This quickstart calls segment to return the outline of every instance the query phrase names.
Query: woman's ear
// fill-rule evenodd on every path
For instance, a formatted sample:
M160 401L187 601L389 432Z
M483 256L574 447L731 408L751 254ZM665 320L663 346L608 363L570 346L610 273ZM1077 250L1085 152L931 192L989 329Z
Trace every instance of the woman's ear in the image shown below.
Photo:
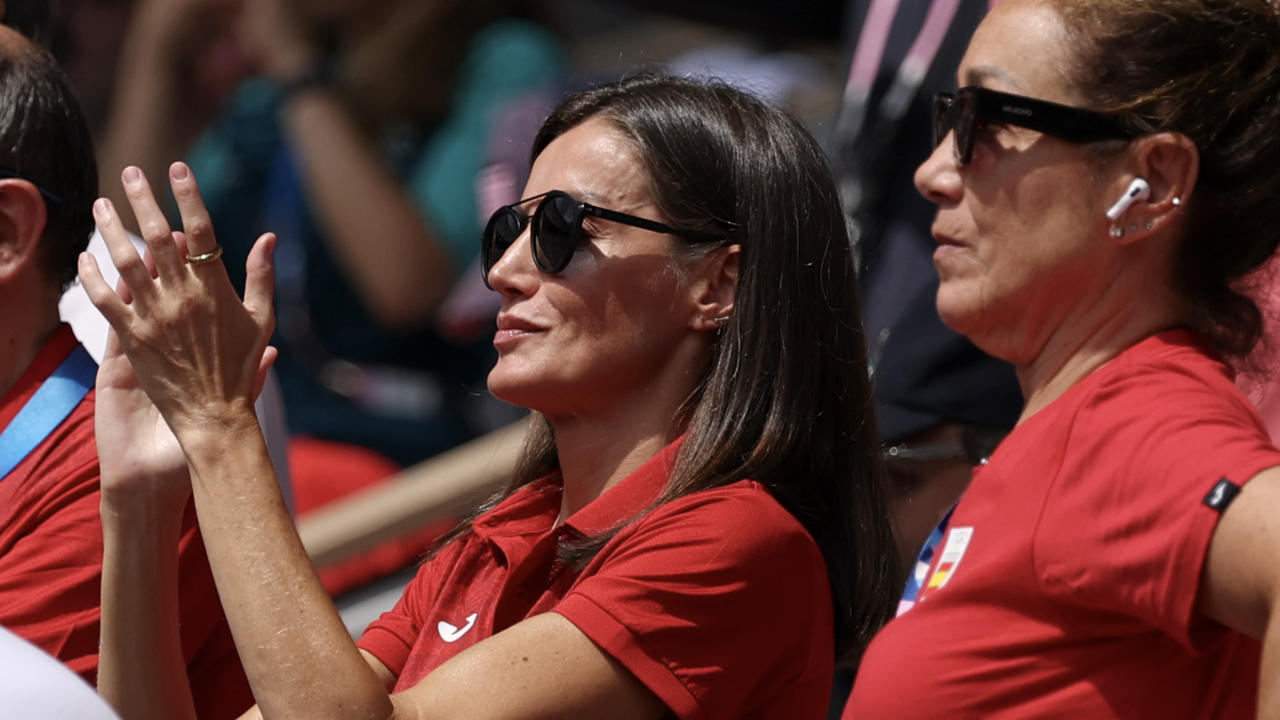
M8 282L29 266L34 267L47 219L46 208L40 192L30 181L14 178L0 179L0 283Z
M1146 180L1150 190L1147 197L1130 205L1113 227L1113 235L1126 244L1152 235L1177 222L1182 209L1191 198L1198 177L1199 165L1199 150L1188 137L1180 133L1165 132L1139 138L1134 143L1131 167L1135 175Z
M716 250L699 264L692 279L690 290L694 301L694 311L690 321L694 330L717 330L728 322L734 308L739 270L741 245L733 244Z

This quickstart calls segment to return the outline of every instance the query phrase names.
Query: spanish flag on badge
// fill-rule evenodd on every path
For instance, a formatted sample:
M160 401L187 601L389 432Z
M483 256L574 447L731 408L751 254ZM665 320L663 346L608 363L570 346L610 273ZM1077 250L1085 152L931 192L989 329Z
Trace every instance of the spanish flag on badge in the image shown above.
M954 527L949 529L943 551L938 558L932 573L925 585L920 592L917 602L922 602L933 592L942 587L947 583L955 572L967 549L974 531L974 527Z

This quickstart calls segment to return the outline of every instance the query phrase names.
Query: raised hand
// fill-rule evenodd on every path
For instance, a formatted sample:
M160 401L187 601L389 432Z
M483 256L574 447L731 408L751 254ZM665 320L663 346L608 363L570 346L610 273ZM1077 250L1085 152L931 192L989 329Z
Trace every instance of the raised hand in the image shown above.
M79 274L91 300L111 324L139 384L181 443L188 432L215 432L253 420L253 399L270 355L263 355L275 323L271 307L273 272L270 257L275 237L269 233L259 238L248 258L245 300L238 298L217 255L220 250L195 180L186 165L176 162L170 169L170 183L180 211L185 232L172 232L143 174L132 166L122 173L123 185L155 265L153 273L133 247L110 200L99 199L94 207L95 219L128 292L116 293L104 281L91 255L82 255ZM109 369L110 375L126 389L124 373ZM145 411L140 401L132 404L139 413Z
M246 4L239 23L238 36L244 49L266 75L279 81L290 81L317 62L320 54L306 29L281 0L254 0Z

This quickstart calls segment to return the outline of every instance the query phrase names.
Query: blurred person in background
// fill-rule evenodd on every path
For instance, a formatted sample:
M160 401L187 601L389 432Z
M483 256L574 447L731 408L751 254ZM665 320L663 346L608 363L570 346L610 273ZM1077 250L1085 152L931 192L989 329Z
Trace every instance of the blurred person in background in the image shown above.
M942 539L951 512L972 479L974 468L983 465L1015 424L1022 408L1022 396L1013 367L982 352L964 337L946 327L938 315L935 301L938 285L936 277L905 306L873 364L873 398L889 492L889 510L906 583L897 605L897 615L908 611L914 605ZM855 667L838 668L828 717L834 720L842 716L854 679Z
M142 0L135 11L102 153L102 169L119 207L127 208L115 179L126 164L139 166L147 175L162 177L169 162L186 154L200 178L212 219L231 241L225 246L234 284L241 288L249 239L268 229L278 234L279 372L291 429L296 434L290 454L297 509L302 513L472 437L476 431L466 413L483 393L483 375L492 354L486 338L458 343L445 339L437 329L437 310L475 254L482 212L476 189L495 125L507 104L559 77L564 64L557 43L535 23L513 16L516 4L507 0L448 0L444 2L305 0ZM238 63L222 39L230 34L243 57L261 72L221 100L202 90L227 73L206 69ZM387 572L414 558L423 545L419 539L377 563ZM333 579L335 592L356 583L356 578Z
M1022 396L1013 367L984 353L942 323L935 302L938 285L936 278L908 303L874 365L873 394L885 465L892 493L890 506L900 553L909 572L907 588L899 605L899 614L911 607L945 525L945 518L970 483L973 468L983 464L1016 423L1022 408Z

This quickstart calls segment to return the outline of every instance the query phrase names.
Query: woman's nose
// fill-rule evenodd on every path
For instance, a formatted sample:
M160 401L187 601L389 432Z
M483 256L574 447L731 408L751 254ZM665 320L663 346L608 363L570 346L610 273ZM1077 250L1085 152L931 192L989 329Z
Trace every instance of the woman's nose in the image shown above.
M502 254L489 270L488 279L490 287L497 292L505 294L516 292L529 293L529 284L536 281L538 271L534 263L531 248L532 238L529 224Z
M932 153L917 170L914 177L915 184L919 192L928 200L936 204L958 201L962 194L962 182L955 158L955 135L952 131L935 147Z

